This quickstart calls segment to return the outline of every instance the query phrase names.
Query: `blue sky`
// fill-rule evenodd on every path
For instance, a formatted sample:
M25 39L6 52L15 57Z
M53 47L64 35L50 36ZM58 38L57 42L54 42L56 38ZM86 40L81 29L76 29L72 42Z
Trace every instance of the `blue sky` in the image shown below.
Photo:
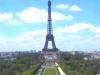
M74 50L83 51L91 51L100 50L100 19L99 15L100 11L100 7L99 0L58 0L52 0L52 17L53 33L55 37L56 46L61 50L64 51L70 51ZM44 46L46 33L47 25L47 16L48 6L47 4L48 0L23 0L0 0L0 52L7 51L16 51L35 50L42 50L42 49ZM51 48L50 44L49 47Z

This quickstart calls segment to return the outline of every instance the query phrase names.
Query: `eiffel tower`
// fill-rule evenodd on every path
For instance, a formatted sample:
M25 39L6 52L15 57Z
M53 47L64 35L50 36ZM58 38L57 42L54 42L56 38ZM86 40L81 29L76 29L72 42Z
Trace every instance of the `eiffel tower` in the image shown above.
M48 56L56 56L57 58L58 52L58 48L56 48L56 47L53 34L52 24L51 11L51 1L49 0L48 3L48 19L47 32L45 44L43 49L42 50L42 54L45 56L43 57ZM53 48L52 49L48 49L48 44L49 42L53 42L51 43Z

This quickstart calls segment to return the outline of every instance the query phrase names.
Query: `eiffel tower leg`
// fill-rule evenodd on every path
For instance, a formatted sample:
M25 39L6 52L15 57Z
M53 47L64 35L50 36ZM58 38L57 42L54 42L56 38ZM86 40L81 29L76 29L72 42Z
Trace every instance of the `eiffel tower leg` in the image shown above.
M54 40L55 39L52 39L52 44L54 50L56 47Z
M48 47L48 40L46 39L44 47L46 50Z

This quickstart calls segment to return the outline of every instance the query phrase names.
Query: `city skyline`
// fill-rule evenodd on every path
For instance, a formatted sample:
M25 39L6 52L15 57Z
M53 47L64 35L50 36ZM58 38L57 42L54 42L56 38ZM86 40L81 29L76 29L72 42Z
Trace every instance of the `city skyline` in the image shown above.
M7 0L0 0L0 52L3 51L16 51L35 50L41 50L42 52L42 49L44 46L47 29L47 22L48 14L47 16L48 10L48 3L47 5L48 0L26 0L22 1L18 0L12 1L14 0L5 1ZM53 32L55 39L56 46L62 51L76 50L81 51L91 51L100 50L100 20L99 14L100 12L100 6L98 0L94 1L95 0L83 0L85 1L76 0L72 1L68 0L63 0L59 1L55 0L51 0L52 4L52 20Z

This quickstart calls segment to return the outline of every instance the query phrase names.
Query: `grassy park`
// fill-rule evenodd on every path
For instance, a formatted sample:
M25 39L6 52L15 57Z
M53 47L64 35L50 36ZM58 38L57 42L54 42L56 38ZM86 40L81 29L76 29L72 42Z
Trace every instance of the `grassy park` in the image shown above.
M43 74L41 75L59 75L58 71L57 71L56 67L52 68L45 68Z
M55 63L51 62L48 62L46 67L45 67L43 72L42 75L60 75L57 69L57 65L56 67Z

